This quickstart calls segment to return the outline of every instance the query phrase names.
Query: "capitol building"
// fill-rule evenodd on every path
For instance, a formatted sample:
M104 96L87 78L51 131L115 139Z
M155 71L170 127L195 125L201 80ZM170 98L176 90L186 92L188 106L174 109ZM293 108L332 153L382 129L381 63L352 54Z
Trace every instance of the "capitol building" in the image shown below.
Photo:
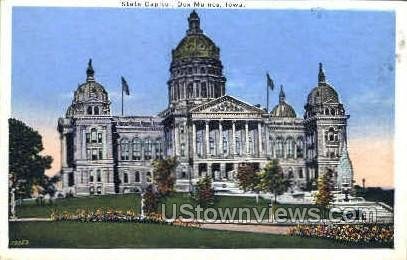
M219 48L202 30L198 14L193 10L188 19L188 28L184 37L172 51L169 79L167 83L168 97L168 105L158 115L146 116L120 116L112 115L109 94L97 80L91 59L86 70L86 81L75 89L72 102L67 109L66 115L58 120L58 128L61 144L62 184L64 192L76 195L104 194L140 192L154 180L152 164L153 160L176 156L178 163L176 170L176 191L190 191L197 180L205 176L211 176L216 186L231 187L235 184L237 167L241 164L250 164L256 169L260 169L271 160L278 159L285 175L293 180L293 190L303 190L308 183L329 170L333 170L336 184L339 189L351 186L353 177L352 168L347 149L347 114L335 88L328 81L321 63L316 71L315 84L305 101L304 114L299 116L289 103L290 97L285 94L283 87L279 88L279 102L271 111L248 103L228 95Z

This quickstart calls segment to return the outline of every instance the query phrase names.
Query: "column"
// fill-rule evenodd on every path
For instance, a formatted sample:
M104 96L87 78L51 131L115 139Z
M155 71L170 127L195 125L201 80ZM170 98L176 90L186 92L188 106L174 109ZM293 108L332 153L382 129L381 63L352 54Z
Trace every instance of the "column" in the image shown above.
M61 139L60 137L61 141L61 161L62 167L67 167L67 155L66 157L67 153L66 140L66 136L63 132L62 135Z
M206 156L209 156L210 155L209 142L209 121L205 121L205 132L206 146L205 153L206 151Z
M258 122L258 144L259 156L262 156L263 154L262 135L261 122Z
M219 127L219 142L218 142L219 144L218 149L220 157L222 154L223 156L223 132L222 121L220 120L218 121Z
M297 145L298 145L296 141L298 141L298 137L296 140L295 138L293 142L295 143L293 143L294 149L294 158L297 159Z
M246 136L245 142L246 154L249 155L249 132L248 121L246 121L245 124L245 138Z
M193 145L192 143L193 151L193 157L196 157L196 149L197 151L196 146L196 126L194 121L192 121L192 139Z
M212 164L211 163L207 163L207 171L206 176L210 176L212 179Z
M236 130L235 121L232 121L232 142L233 154L235 157L236 153L236 134L235 136Z
M224 179L226 176L226 167L225 163L220 163L220 179Z
M268 158L268 157L270 153L270 148L269 133L269 129L267 125L265 125L265 138L266 146L264 154L265 154L267 158Z
M179 156L179 141L178 128L175 124L174 127L175 125L174 132L174 136L175 134L174 139L175 137L174 142L175 140L174 144L175 148L174 146L175 155L178 156ZM142 150L144 150L143 148Z

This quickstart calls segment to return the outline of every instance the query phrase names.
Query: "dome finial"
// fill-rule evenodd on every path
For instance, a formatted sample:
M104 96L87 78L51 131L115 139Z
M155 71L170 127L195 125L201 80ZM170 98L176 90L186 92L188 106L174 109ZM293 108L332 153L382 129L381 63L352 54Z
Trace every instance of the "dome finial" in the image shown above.
M190 15L188 19L189 27L188 31L187 29L187 34L197 34L202 33L202 30L200 28L200 19L198 15L195 10L193 10Z
M321 63L319 63L319 67L318 82L321 83L325 83L326 80L325 75L323 68L323 64Z
M279 103L281 103L285 102L285 93L283 87L283 85L280 85L279 101Z
M92 64L92 59L89 59L88 66L86 71L87 75L87 81L95 80L94 79L94 72L95 74Z

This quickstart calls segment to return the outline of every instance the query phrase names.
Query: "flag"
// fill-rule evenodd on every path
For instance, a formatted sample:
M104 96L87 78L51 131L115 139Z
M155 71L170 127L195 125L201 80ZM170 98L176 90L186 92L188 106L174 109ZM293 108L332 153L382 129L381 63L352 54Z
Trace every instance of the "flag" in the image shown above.
M122 89L122 90L126 95L130 95L129 88L129 87L125 79L123 78L125 77L121 77Z
M267 87L269 87L272 91L274 88L274 83L269 74L267 73L266 77L267 75Z

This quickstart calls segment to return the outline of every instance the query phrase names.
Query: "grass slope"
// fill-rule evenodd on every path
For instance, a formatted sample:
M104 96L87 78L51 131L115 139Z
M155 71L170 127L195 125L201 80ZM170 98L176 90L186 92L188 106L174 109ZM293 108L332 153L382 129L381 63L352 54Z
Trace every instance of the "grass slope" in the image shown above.
M115 223L85 223L63 222L15 222L9 224L10 230L10 241L28 240L29 244L24 247L39 248L340 248L373 247L373 244L369 244L360 246L353 244L347 244L330 240L311 238L294 237L282 235L263 234L239 232L210 230L153 224Z

